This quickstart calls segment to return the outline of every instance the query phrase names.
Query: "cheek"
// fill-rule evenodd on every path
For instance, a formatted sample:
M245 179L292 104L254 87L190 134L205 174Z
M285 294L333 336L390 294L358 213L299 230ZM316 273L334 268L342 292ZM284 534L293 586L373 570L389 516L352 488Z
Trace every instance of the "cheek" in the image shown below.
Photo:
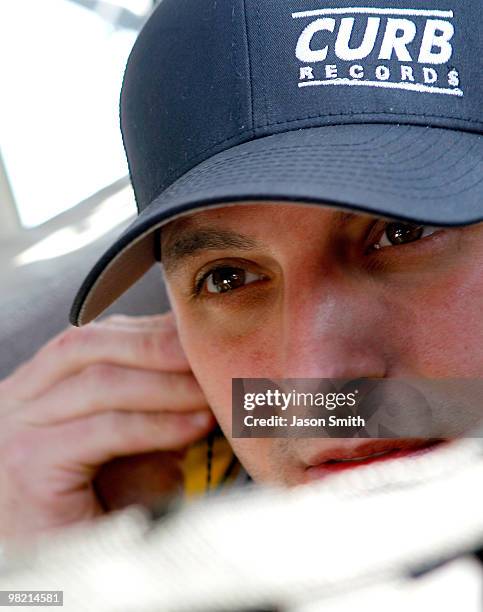
M282 465L280 461L274 462L273 457L276 456L275 447L277 441L266 439L231 439L230 442L237 457L251 477L256 483L273 484L284 484L284 481L279 478L279 472ZM273 470L273 463L276 463L278 467Z
M231 432L231 410L232 378L244 378L268 376L273 366L274 351L269 339L274 337L269 329L264 329L255 334L238 334L221 333L220 327L198 320L193 320L179 313L178 324L179 337L193 372L201 386L209 403L213 410L218 421L225 432Z
M483 371L483 318L481 314L483 310L483 272L480 267L469 269L465 266L462 270L435 276L422 288L415 292L407 301L411 329L407 331L406 358L412 365L417 374L426 377L479 377ZM404 345L404 334L400 335L400 342ZM394 329L397 335L399 330Z
M274 348L270 346L270 342L275 336L272 330L266 328L256 334L237 336L228 334L216 335L216 327L205 325L200 321L192 325L187 318L180 317L178 325L180 339L191 366L192 370L200 384L220 426L232 445L234 452L252 478L260 483L286 485L297 482L300 476L287 452L282 452L280 440L270 439L231 439L232 425L232 379L241 377L252 378L272 375Z

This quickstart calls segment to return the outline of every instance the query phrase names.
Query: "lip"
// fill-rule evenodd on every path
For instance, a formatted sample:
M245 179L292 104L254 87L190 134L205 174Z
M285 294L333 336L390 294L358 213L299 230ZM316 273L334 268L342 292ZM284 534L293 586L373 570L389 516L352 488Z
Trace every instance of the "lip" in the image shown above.
M368 441L351 448L335 448L320 452L309 460L305 469L305 480L309 482L323 478L332 474L379 462L399 459L405 457L428 453L447 440L437 439L411 440L395 439L391 440Z

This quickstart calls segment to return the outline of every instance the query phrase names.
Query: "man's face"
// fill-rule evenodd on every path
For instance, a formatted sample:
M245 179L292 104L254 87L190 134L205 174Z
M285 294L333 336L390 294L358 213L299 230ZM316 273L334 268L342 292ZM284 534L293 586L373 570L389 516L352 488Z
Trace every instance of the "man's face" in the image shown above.
M231 378L312 378L411 377L434 378L481 377L483 370L483 224L457 229L422 228L316 206L262 204L229 206L205 211L173 221L162 231L162 254L169 293L184 350L226 437L231 438ZM333 450L345 449L346 455L363 456L368 441L359 440L295 439L231 439L233 449L255 481L291 485L307 481L316 470L308 470L323 455L326 459Z

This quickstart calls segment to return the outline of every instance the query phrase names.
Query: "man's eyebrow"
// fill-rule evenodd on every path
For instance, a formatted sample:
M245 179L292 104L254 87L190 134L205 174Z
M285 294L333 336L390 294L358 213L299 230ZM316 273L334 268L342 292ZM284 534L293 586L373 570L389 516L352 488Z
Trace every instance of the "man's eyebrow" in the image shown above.
M161 259L166 271L171 271L180 264L185 259L192 257L205 250L220 250L227 249L252 250L260 246L260 243L249 237L231 230L223 230L215 228L202 228L183 231L179 236L167 240L162 246Z

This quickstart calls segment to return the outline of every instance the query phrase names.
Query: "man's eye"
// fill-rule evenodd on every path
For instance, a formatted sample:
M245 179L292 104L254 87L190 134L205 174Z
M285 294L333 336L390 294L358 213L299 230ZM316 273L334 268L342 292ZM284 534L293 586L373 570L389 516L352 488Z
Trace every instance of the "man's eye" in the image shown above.
M384 232L378 243L374 245L374 248L381 249L385 247L401 245L411 243L431 235L439 230L439 228L430 226L418 225L400 222L392 222L386 224Z
M264 277L263 275L250 272L240 268L228 267L223 267L210 272L205 278L207 293L225 293L246 285L259 280Z

